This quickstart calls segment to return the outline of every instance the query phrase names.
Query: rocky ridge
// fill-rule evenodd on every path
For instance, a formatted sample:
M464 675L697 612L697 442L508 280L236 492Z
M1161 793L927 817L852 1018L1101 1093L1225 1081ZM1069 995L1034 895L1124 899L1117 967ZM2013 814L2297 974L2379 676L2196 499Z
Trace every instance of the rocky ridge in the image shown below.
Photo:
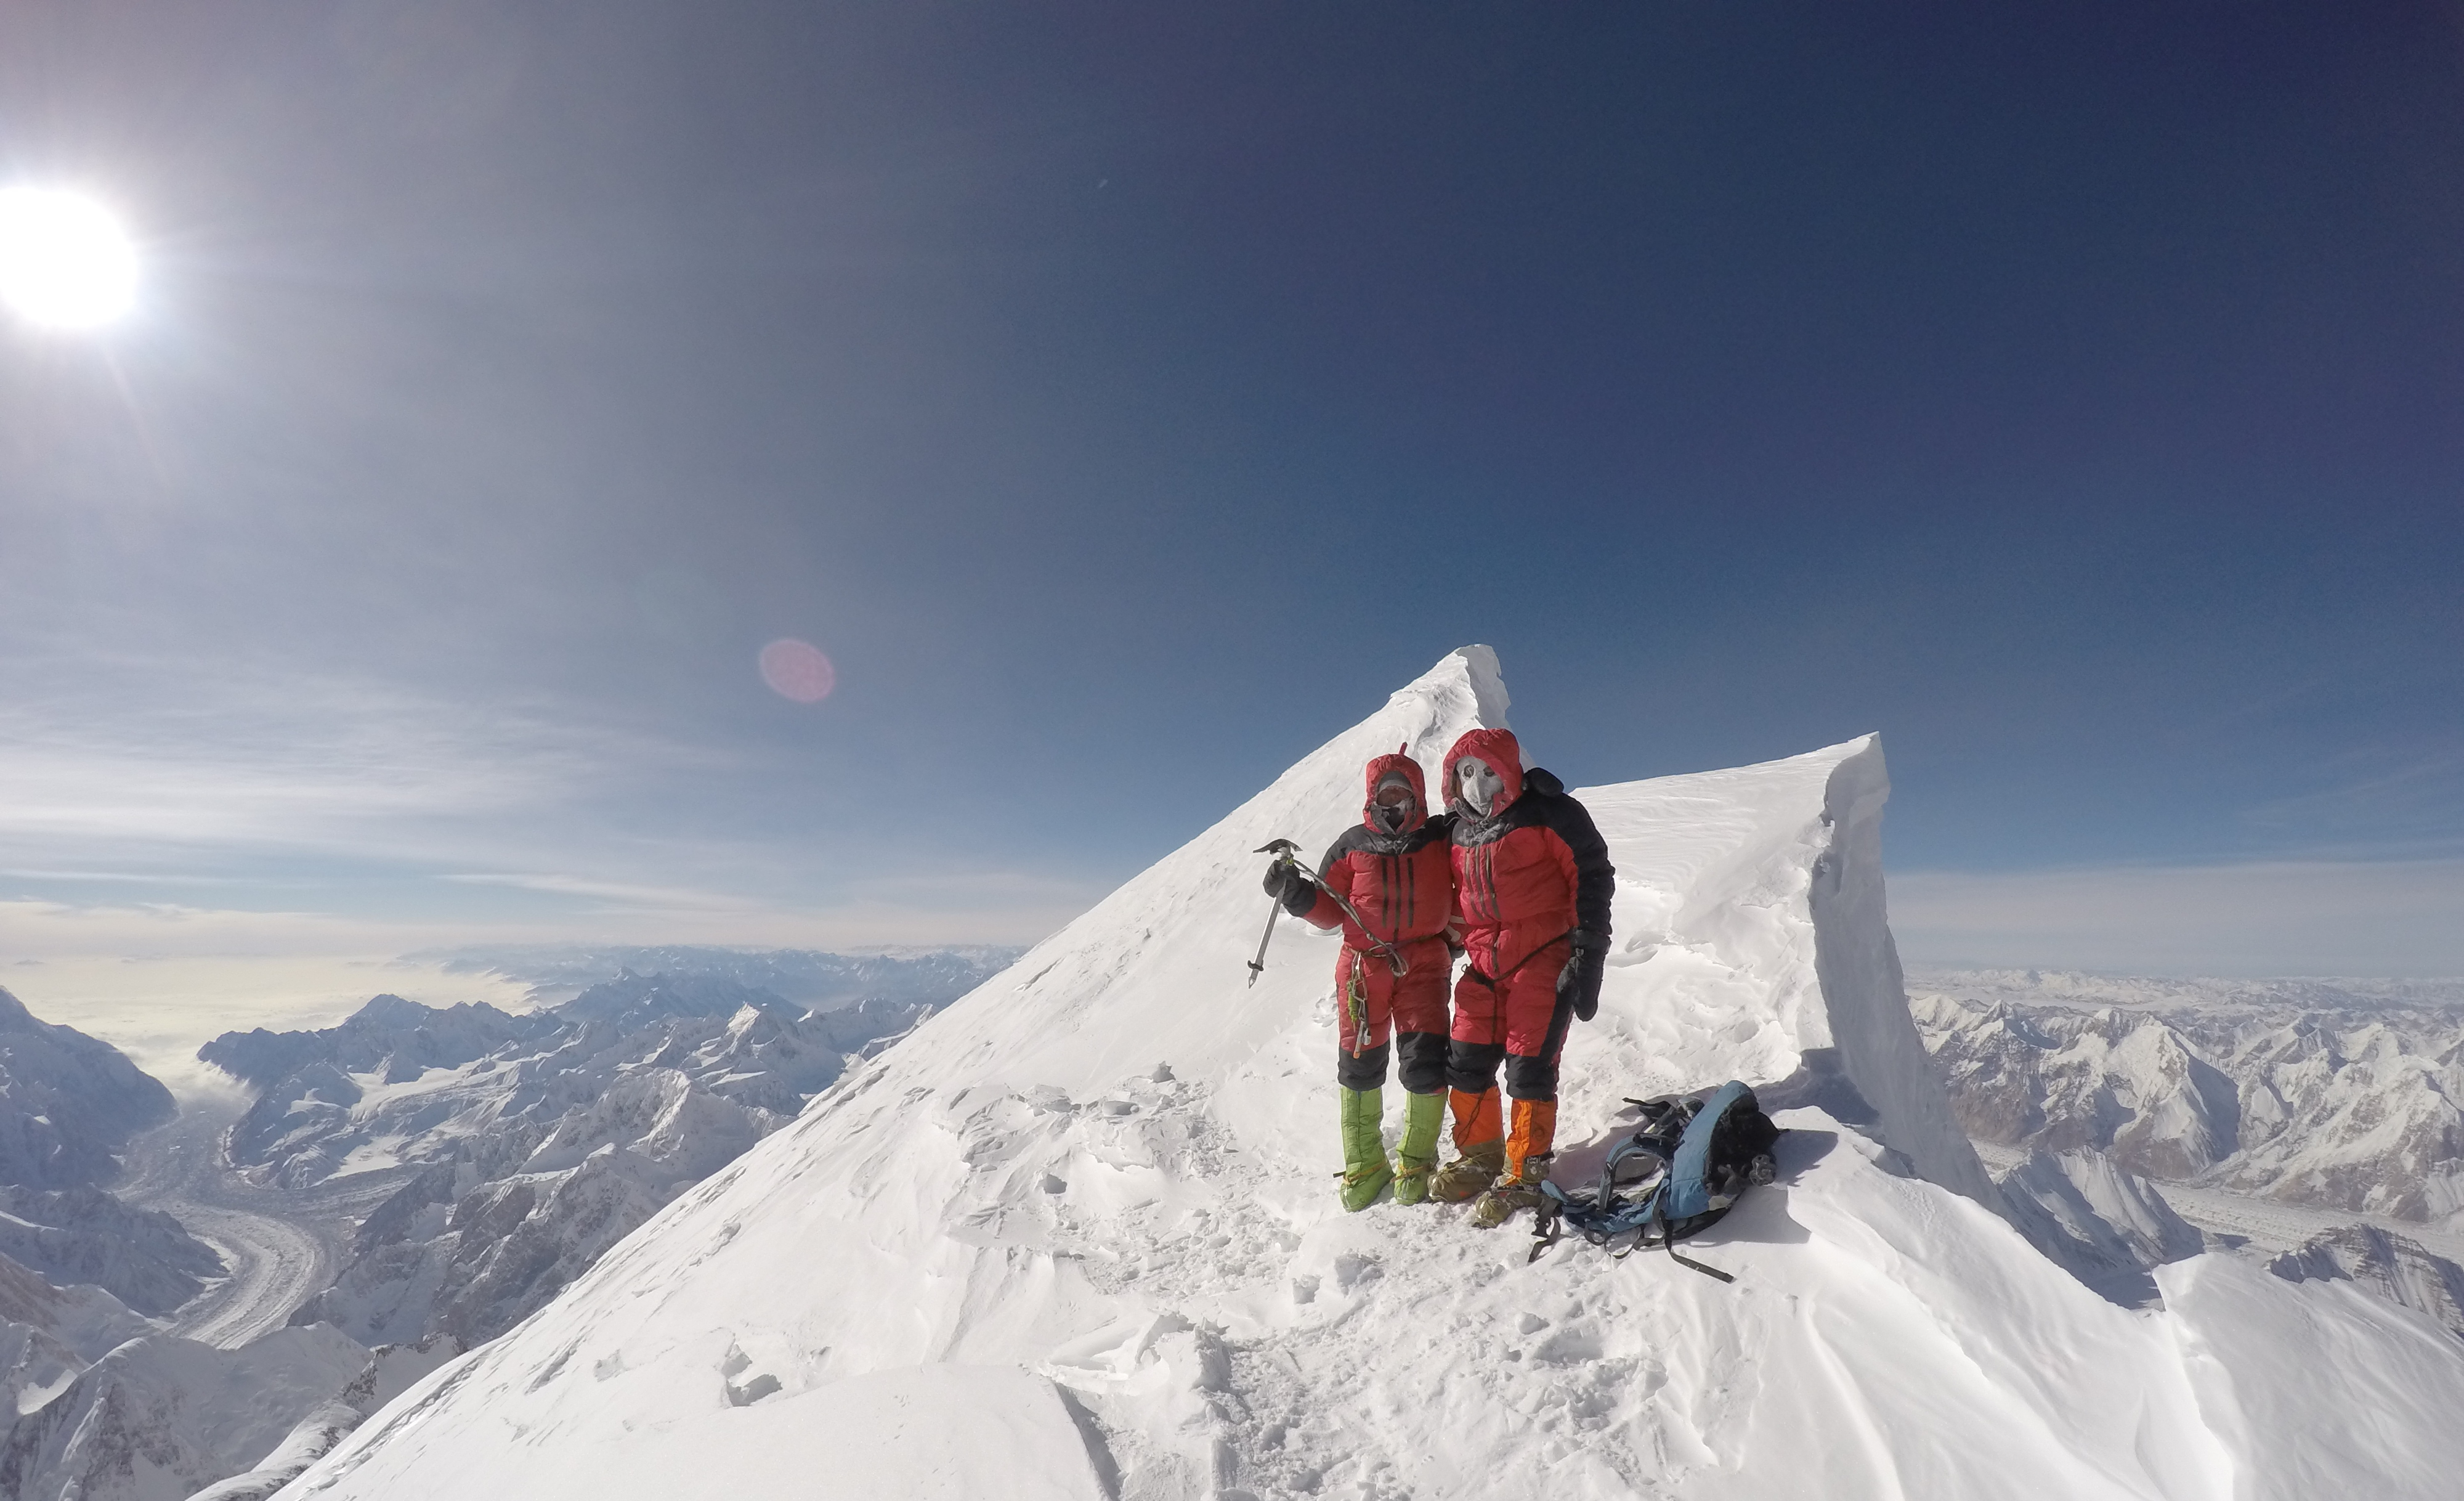
M2269 1269L2288 1281L2343 1281L2359 1286L2397 1304L2427 1313L2464 1338L2464 1266L2431 1252L2407 1238L2372 1225L2355 1225L2320 1235L2297 1249L2274 1257Z
M109 1182L118 1173L116 1156L132 1134L170 1120L178 1109L169 1092L110 1045L70 1027L40 1022L9 991L0 988L0 1183L53 1190Z
M300 1415L350 1382L367 1365L368 1351L331 1327L279 1330L237 1350L224 1350L169 1335L148 1334L106 1351L36 1410L19 1417L0 1451L0 1492L22 1501L149 1501L181 1497L255 1462L282 1440Z
M182 1306L226 1269L221 1257L167 1213L132 1206L112 1194L93 1186L48 1190L0 1185L0 1256L6 1256L60 1285L96 1284L143 1314L165 1314Z
M225 1269L219 1257L168 1216L132 1208L106 1190L121 1173L121 1155L134 1135L170 1120L178 1110L169 1092L110 1045L70 1027L38 1021L13 994L0 988L0 1254L58 1285L95 1284L141 1313L163 1313L184 1302Z

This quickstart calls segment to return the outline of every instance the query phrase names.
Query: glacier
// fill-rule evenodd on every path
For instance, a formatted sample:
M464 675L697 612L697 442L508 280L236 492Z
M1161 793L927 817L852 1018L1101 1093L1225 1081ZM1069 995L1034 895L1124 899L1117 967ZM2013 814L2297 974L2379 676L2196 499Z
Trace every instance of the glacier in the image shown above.
M1355 818L1360 763L1402 742L1427 765L1466 727L1503 724L1508 701L1491 651L1463 649L897 1046L857 1067L743 1157L670 1203L518 1328L426 1377L285 1486L283 1499L516 1493L538 1497L1212 1497L1676 1496L2287 1498L2353 1491L2396 1498L2448 1495L2463 1455L2464 1348L2431 1318L2333 1279L2293 1282L2233 1257L2199 1253L2154 1270L2162 1304L2128 1309L2091 1291L2021 1235L1926 1067L1887 926L1879 828L1889 783L1876 738L1745 768L1582 789L1617 862L1617 944L1597 1021L1574 1029L1563 1068L1561 1174L1577 1176L1615 1133L1623 1098L1741 1076L1760 1088L1784 1128L1779 1175L1689 1249L1736 1275L1727 1287L1647 1253L1622 1261L1569 1244L1528 1265L1526 1234L1473 1229L1460 1207L1337 1208L1332 940L1287 925L1255 989L1242 985L1264 908L1253 849L1281 834L1315 848Z

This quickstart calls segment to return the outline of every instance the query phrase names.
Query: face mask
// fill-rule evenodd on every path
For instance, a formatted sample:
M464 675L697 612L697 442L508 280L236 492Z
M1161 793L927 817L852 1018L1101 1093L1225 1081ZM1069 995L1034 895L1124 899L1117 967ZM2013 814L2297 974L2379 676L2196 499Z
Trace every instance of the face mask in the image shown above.
M1504 787L1503 779L1486 762L1476 758L1465 758L1457 767L1458 783L1463 801L1477 814L1486 817Z
M1388 833L1399 833L1417 810L1417 801L1411 793L1409 784L1398 777L1390 777L1379 784L1373 801L1371 817L1375 827Z

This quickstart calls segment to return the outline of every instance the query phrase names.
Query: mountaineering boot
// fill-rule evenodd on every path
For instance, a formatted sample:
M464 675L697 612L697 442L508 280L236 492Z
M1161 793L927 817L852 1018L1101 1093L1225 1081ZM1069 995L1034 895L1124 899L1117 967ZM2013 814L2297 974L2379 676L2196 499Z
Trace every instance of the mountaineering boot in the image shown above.
M1556 1108L1554 1100L1515 1100L1511 1107L1511 1129L1507 1138L1502 1181L1482 1195L1472 1214L1475 1225L1485 1228L1502 1225L1518 1208L1535 1208L1544 1201L1538 1185L1546 1180L1551 1162Z
M1519 1174L1501 1178L1496 1184L1481 1194L1474 1203L1472 1222L1477 1228L1492 1228L1502 1225L1518 1209L1536 1208L1546 1200L1538 1185L1548 1178L1552 1157L1543 1154L1524 1158Z
M1346 1164L1338 1196L1347 1211L1359 1211L1375 1202L1395 1175L1384 1152L1381 1135L1383 1088L1365 1091L1341 1090L1341 1119Z
M1434 1174L1429 1184L1430 1196L1445 1202L1459 1202L1478 1196L1494 1181L1502 1166L1504 1148L1503 1141L1491 1141L1464 1152Z
M1444 1115L1443 1097L1436 1092L1424 1093L1406 1093L1405 1127L1398 1147L1398 1170L1396 1178L1394 1197L1397 1204L1416 1204L1428 1198L1430 1174L1436 1165L1438 1137Z
M1493 1087L1479 1094L1460 1090L1449 1091L1449 1105L1453 1117L1453 1138L1458 1151L1457 1158L1436 1172L1430 1183L1431 1196L1445 1202L1469 1200L1488 1187L1504 1165L1505 1146L1499 1115L1497 1091Z

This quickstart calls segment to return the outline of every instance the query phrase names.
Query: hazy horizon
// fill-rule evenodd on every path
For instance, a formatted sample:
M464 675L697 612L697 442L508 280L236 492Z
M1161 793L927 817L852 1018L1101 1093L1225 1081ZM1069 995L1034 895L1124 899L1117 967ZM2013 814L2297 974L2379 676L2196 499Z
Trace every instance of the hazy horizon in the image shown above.
M2188 973L2464 974L2464 49L2437 8L2068 12L1750 9L1447 12L1386 4L1186 12L1074 2L1025 11L627 0L571 12L466 1L25 3L0 15L0 182L77 186L127 220L141 258L134 314L92 334L0 324L0 954L96 974L125 957L344 967L457 941L1028 942L1059 927L1461 644L1497 647L1529 754L1577 786L1757 762L1881 731L1895 776L1886 837L1895 925L1910 958Z

